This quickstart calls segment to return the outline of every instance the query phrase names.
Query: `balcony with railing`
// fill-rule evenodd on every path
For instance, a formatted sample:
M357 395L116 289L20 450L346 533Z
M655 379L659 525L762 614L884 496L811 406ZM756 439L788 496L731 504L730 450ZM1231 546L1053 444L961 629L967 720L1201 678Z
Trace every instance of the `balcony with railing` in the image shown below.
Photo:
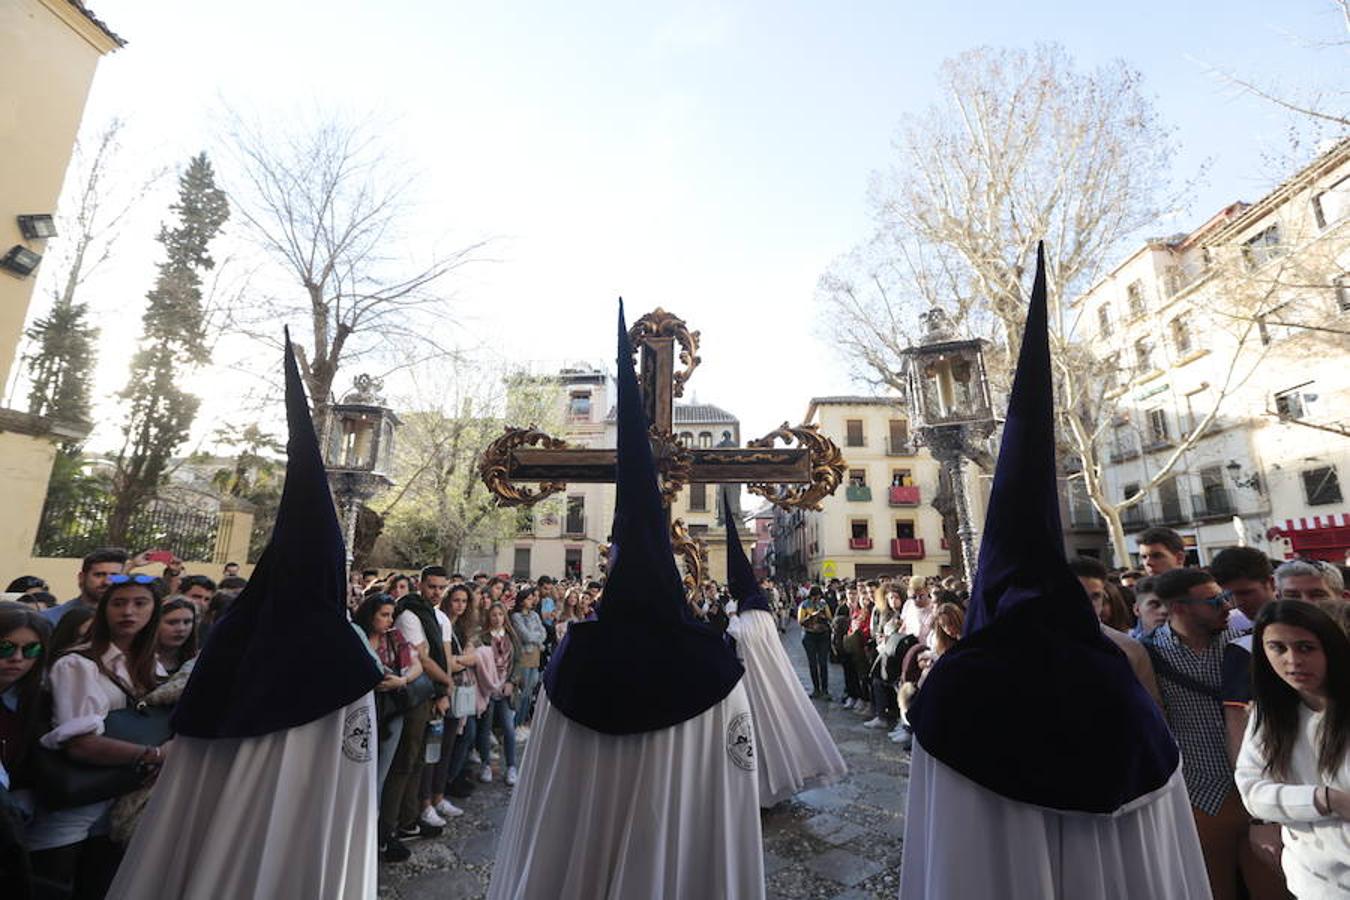
M1121 511L1120 515L1123 527L1127 530L1141 530L1149 526L1147 515L1142 503L1130 507Z
M854 537L849 539L849 546L850 550L871 550L873 546L873 540L869 537Z
M918 451L912 438L907 438L903 440L899 440L888 436L886 443L886 455L891 456L906 456L913 455Z
M1069 508L1069 524L1072 529L1083 531L1101 531L1106 529L1105 519L1091 506L1084 507L1077 506Z
M925 555L924 543L923 539L913 538L896 538L891 540L891 558L897 560L916 560L923 559Z
M888 490L888 502L890 506L918 506L921 502L921 489L915 485L902 485L900 486L891 486Z
M846 498L848 501L861 502L866 502L872 500L872 495L870 487L866 485L851 484L846 487Z
M1226 488L1222 487L1207 488L1202 494L1190 495L1195 519L1216 518L1229 518L1237 511Z

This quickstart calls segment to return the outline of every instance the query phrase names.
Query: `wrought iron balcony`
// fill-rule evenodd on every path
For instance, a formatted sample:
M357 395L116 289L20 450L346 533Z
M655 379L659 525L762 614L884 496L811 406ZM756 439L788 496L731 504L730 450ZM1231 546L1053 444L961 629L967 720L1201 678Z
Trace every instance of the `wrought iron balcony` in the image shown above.
M898 441L891 438L887 438L886 445L886 455L891 456L904 456L913 455L918 452L912 439Z
M849 501L861 501L865 502L872 500L872 494L869 486L865 485L857 485L849 484L846 489L846 499Z
M849 548L852 550L870 550L873 546L873 540L870 538L858 538L849 538Z
M1203 494L1190 495L1195 518L1199 519L1208 518L1226 518L1232 516L1236 511L1230 495L1225 487L1215 487L1206 490Z

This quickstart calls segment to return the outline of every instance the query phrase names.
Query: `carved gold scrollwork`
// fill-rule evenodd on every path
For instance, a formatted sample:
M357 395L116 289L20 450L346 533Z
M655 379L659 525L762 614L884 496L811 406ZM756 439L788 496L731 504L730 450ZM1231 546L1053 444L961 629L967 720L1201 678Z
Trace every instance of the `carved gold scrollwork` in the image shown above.
M681 349L678 358L684 370L673 372L672 393L675 398L683 397L683 387L702 360L698 355L700 332L690 331L686 323L677 316L659 307L652 312L645 314L630 329L630 340L635 350L649 337L674 337Z
M533 505L550 496L566 489L566 483L542 482L536 490L519 486L509 480L511 454L514 450L528 446L536 446L548 450L566 449L568 445L565 441L553 437L532 426L527 428L508 427L504 433L489 444L480 457L479 469L482 480L493 495L498 506L508 507Z
M652 426L649 433L653 448L653 455L658 460L665 460L665 465L658 463L659 483L664 505L669 507L678 493L689 481L692 475L693 463L692 452L678 441L672 433Z
M686 525L682 519L675 519L671 525L672 545L676 553L683 557L686 573L683 579L686 595L691 601L698 601L700 594L701 586L708 568L708 555L706 543L690 534Z
M799 447L809 450L811 483L803 485L787 485L758 483L746 485L749 491L763 497L776 506L786 509L798 509L821 510L821 501L834 493L842 482L846 471L846 463L839 447L829 438L820 434L818 425L802 425L792 427L785 421L781 427L762 438L746 442L748 447L772 448L776 439L788 443L795 440Z

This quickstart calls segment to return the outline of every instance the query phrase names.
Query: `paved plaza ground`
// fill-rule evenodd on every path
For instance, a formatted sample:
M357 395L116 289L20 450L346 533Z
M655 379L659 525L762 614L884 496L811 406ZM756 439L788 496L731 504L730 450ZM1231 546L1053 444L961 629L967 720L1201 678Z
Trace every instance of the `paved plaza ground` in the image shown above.
M816 702L849 767L848 777L840 783L804 793L762 814L768 898L830 898L834 900L892 900L897 896L903 822L904 790L910 756L888 741L884 732L861 728L864 716ZM498 782L481 786L463 803L465 815L451 821L441 839L411 842L412 858L405 863L381 866L379 898L388 900L475 900L484 896L490 876L499 828L506 814L510 789ZM783 640L801 681L810 684L798 629L794 626ZM842 672L831 667L831 689L836 695L842 690Z

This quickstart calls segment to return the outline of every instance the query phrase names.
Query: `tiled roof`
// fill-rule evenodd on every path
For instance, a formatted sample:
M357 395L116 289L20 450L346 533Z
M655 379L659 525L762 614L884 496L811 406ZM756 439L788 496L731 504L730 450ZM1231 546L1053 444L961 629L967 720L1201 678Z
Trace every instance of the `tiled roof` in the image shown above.
M711 404L698 404L676 403L673 409L673 420L675 425L709 424L739 424L738 418L730 412ZM612 406L606 417L606 421L611 422L616 421L616 411Z
M677 424L720 423L738 423L737 417L730 413L714 405L708 404L675 404L673 411L673 420Z
M70 4L74 7L91 22L120 47L126 46L126 41L114 32L86 6L82 0L69 0Z
M904 402L901 397L891 396L836 395L836 396L811 397L810 403L814 405L869 405L892 406L900 405Z

